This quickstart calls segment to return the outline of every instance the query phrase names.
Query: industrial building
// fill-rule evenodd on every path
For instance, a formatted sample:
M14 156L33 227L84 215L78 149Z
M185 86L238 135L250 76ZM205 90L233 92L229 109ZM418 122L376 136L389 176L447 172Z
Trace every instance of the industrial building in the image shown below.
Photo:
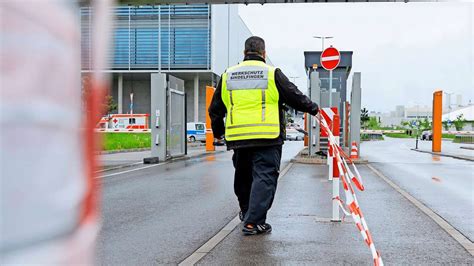
M205 121L205 86L215 86L220 76L228 66L236 64L242 60L244 42L252 34L240 17L237 5L216 5L198 4L196 5L156 5L132 6L126 5L114 7L114 13L113 48L110 52L108 59L112 81L111 94L118 107L113 113L141 113L150 114L150 100L151 92L150 77L151 73L162 72L184 80L186 96L187 112L186 121ZM81 29L82 71L84 75L91 71L91 22L93 10L89 7L81 7Z

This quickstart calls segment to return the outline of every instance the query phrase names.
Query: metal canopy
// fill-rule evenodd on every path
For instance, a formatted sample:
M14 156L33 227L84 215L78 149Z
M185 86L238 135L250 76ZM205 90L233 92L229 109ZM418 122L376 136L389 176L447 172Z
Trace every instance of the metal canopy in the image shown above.
M437 2L440 0L118 0L117 2L120 4L143 5L147 4L154 5L182 4L259 4L282 3L337 3L378 2L399 2L403 3L412 2Z

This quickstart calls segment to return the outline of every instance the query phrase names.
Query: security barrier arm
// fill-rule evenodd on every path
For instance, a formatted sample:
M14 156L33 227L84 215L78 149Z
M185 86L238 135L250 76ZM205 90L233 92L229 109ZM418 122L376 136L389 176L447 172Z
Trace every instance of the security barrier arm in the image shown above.
M382 266L383 262L379 252L376 249L371 236L368 226L361 210L355 194L355 191L352 186L351 181L360 191L364 190L360 174L353 162L344 152L338 144L328 125L324 119L322 119L318 116L315 118L319 121L322 130L328 134L328 141L331 146L333 151L333 155L336 159L338 168L341 175L341 179L345 193L345 207L343 201L338 197L332 199L338 201L341 208L346 215L351 215L357 228L358 228L365 242L369 248L373 257L374 265L378 266ZM346 158L351 164L356 175L352 172L347 163Z

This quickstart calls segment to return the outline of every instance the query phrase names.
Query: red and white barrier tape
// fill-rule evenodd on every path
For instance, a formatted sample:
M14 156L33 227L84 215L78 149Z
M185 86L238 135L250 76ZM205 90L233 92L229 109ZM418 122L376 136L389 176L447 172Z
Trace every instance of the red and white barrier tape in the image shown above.
M360 174L353 162L344 152L337 143L335 138L330 129L330 128L325 120L317 117L321 126L321 129L327 133L329 143L333 151L333 155L336 159L338 168L341 175L341 178L345 194L345 208L344 203L338 196L332 199L337 200L342 211L346 214L351 215L357 228L358 228L365 242L368 246L371 252L374 261L374 265L378 266L382 266L383 262L379 252L376 249L366 222L361 210L354 190L352 186L352 182L361 192L364 188ZM351 163L355 173L353 173L347 163L346 159Z

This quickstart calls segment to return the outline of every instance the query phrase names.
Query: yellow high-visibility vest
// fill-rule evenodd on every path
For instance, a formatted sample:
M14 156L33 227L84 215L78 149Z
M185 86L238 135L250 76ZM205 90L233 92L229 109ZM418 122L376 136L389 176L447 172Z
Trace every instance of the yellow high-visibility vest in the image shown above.
M279 94L275 82L275 68L257 60L248 60L226 70L222 77L222 91L221 96L227 110L226 121L225 140L230 141L256 139L272 139L276 138L280 135L279 100Z

